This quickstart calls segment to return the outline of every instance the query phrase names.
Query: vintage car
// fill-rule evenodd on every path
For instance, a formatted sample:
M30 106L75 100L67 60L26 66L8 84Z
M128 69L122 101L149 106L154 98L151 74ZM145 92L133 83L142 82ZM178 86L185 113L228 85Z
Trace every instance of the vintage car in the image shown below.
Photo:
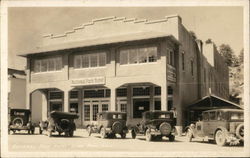
M192 124L186 128L188 140L190 141L194 138L201 138L204 140L206 137L209 141L211 140L215 140L216 144L220 146L223 146L227 144L234 145L242 142L243 144L244 132L244 125L243 123L244 119L243 110L235 109L212 109L214 110L209 110L202 112L202 120L197 122L194 124Z
M147 141L156 140L161 140L163 136L165 136L169 138L169 141L174 141L175 139L175 134L174 136L175 130L175 122L173 116L173 112L167 111L163 111L158 110L154 111L147 111L142 114L142 120L140 123L133 127L131 129L132 138L135 139L137 134L141 134L146 135L146 139Z
M34 134L35 128L35 127L31 121L31 111L27 109L10 109L9 119L10 117L8 130L10 134L10 132L11 130L14 134L17 131L25 130L28 131L28 134Z
M126 133L128 133L128 129L126 125L127 116L125 112L118 112L104 111L106 112L101 112L97 114L97 122L98 123L94 124L87 125L87 131L89 135L89 136L93 133L99 133L101 134L101 138L115 138L118 133L123 139L126 138Z
M46 121L39 124L40 128L39 126L40 130L38 130L42 133L43 130L46 130L48 134L49 137L52 136L52 133L57 131L60 136L62 132L63 134L64 132L65 136L69 136L72 137L75 130L76 130L76 126L73 120L78 118L78 115L73 113L66 112L52 111L49 116L49 117L46 124Z

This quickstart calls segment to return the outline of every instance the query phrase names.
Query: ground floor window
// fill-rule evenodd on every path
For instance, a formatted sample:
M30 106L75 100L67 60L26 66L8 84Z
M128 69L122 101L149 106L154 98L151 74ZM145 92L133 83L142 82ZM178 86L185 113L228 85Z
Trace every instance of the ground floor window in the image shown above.
M121 110L121 112L127 112L127 104L120 104Z
M70 112L73 113L78 113L78 103L70 103Z
M93 116L93 121L96 121L97 119L97 114L99 110L98 105L99 104L93 104L93 113L92 118Z
M173 107L173 100L168 100L168 111L172 109Z
M154 105L154 110L161 110L161 101L159 100L155 100Z
M106 104L102 104L102 111L108 111L108 106L110 105Z
M84 105L84 121L90 121L90 105Z
M62 103L60 102L50 102L50 112L53 111L62 111L63 110L62 107Z
M142 113L146 111L149 111L150 109L150 103L149 99L133 99L133 118L142 118Z

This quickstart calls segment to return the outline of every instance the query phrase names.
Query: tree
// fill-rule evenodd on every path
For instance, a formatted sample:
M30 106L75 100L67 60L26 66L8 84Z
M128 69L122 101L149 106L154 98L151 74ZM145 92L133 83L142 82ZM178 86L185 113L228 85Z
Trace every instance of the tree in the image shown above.
M208 44L212 43L212 40L210 38L206 40L205 43Z
M219 52L225 59L227 65L231 67L232 67L236 66L234 65L237 64L237 58L234 54L233 50L231 48L228 44L223 44L219 46Z
M240 64L243 64L244 60L244 50L243 48L240 52L239 57L238 55L238 60Z

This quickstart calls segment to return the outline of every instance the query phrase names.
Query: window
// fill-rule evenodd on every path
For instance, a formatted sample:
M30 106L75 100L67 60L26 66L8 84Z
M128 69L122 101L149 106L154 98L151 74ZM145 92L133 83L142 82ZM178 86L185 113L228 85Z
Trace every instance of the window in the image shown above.
M78 103L70 103L70 112L73 113L78 113Z
M41 72L56 71L60 71L62 68L62 58L60 57L52 57L52 58L36 59L34 62L34 72L36 73Z
M136 48L122 49L120 52L120 65L131 64L138 64L143 63L156 62L157 60L157 47L155 46L153 47L146 47Z
M79 55L75 55L74 58L74 68L77 69L81 68L98 67L104 67L106 64L106 53L104 52L99 52L99 53Z
M214 112L210 112L209 115L209 119L212 120L216 120L216 113Z
M84 105L84 120L86 121L90 121L90 105Z
M184 52L182 52L182 70L185 70L185 59Z
M98 90L92 89L94 90L85 90L84 93L84 98L101 98L110 97L110 89L96 89Z
M207 112L206 112L204 113L203 114L203 119L202 117L203 120L208 121L209 120L209 116Z
M53 111L62 111L62 103L56 102L50 102L50 112Z
M137 88L133 88L133 96L149 96L150 92L150 88L148 87L141 87L143 88L139 87Z
M49 100L58 99L62 99L63 97L63 93L59 91L57 91L51 92L53 91L49 92Z
M121 112L127 112L127 104L120 104L121 108Z
M167 56L168 60L168 64L172 66L174 66L174 52L172 50L168 50Z
M154 103L154 109L157 110L161 110L161 101L160 100L156 100Z
M191 71L192 77L194 75L193 66L193 61L192 59L190 63L191 67Z
M78 91L70 91L70 98L73 99L78 98Z
M161 87L155 87L155 92L154 90L155 95L161 95Z
M116 90L116 93L117 97L126 97L127 95L127 88L120 88Z
M108 104L102 104L102 111L108 111Z
M97 119L98 108L98 104L93 104L93 116L92 114L93 118L93 121L96 121Z

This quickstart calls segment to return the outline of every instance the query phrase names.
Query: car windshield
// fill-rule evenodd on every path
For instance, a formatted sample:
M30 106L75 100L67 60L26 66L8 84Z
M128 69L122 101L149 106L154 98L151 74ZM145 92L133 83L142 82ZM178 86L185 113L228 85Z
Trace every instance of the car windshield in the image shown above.
M25 116L25 112L19 112L15 111L14 114L14 115L19 116Z
M156 112L158 113L147 113L146 115L146 119L164 119L169 118L167 119L171 118L171 117L170 113L162 113Z
M233 120L243 120L244 118L244 117L243 113L231 113L231 115L230 119Z
M170 118L170 114L160 114L159 113L158 118Z

